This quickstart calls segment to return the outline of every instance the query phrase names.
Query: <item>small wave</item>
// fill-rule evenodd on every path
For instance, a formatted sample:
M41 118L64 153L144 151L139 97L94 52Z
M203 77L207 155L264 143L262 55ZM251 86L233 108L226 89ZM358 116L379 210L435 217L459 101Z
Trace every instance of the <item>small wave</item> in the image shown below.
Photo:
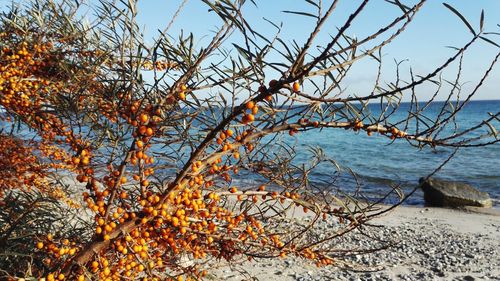
M357 176L361 179L369 183L373 183L373 184L389 186L399 185L401 184L405 185L408 183L407 182L400 180L399 180L392 178L381 177L366 175L362 175L358 174Z
M480 179L493 180L500 180L500 175L483 174L479 175L476 175L470 176L470 178L475 180L477 179L482 180ZM500 188L500 186L497 187Z

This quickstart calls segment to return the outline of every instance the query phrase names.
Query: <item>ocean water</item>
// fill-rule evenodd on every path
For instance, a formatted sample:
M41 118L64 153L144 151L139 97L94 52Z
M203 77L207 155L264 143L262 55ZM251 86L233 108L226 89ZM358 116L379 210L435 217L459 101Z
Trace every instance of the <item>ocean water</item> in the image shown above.
M287 146L294 147L296 154L292 162L297 165L307 164L313 154L311 149L321 149L324 155L335 162L322 162L309 174L310 186L314 189L327 190L335 194L347 194L357 196L361 194L371 200L376 200L391 190L391 186L398 186L407 194L418 185L418 179L429 175L446 160L453 151L453 148L442 147L432 148L426 146L421 149L410 146L404 139L393 142L386 137L374 133L372 137L363 132L356 133L351 130L337 129L324 129L301 132L294 136L282 135L281 140ZM500 208L500 143L483 147L461 148L451 160L433 176L437 178L468 183L482 191L488 192L493 199L496 208ZM456 118L456 124L459 130L475 125L488 118L488 112L495 113L500 112L500 101L471 101ZM263 179L243 171L231 183L238 186L253 186ZM418 190L403 203L413 205L423 205L423 193ZM437 115L444 103L436 102L428 108L426 115L430 117ZM392 119L399 120L406 116L409 104L402 104ZM168 177L173 176L178 170L174 167L162 171L163 176ZM380 111L379 106L374 104L367 108L376 115ZM10 123L1 122L1 130L10 131ZM166 147L161 145L151 150L166 151ZM183 159L189 156L190 151L177 151L184 155ZM392 203L396 200L393 196L386 199L385 203ZM489 131L485 127L472 137ZM29 139L35 135L26 131L24 136ZM500 122L495 122L496 129L500 127ZM168 149L178 150L175 145ZM183 166L180 161L177 168ZM341 168L339 173L336 165ZM444 130L443 137L448 132Z
M303 132L294 137L286 137L284 141L296 147L297 156L295 162L306 162L311 156L310 147L316 147L321 148L325 155L335 160L344 170L340 175L338 181L332 184L333 175L338 175L334 166L330 164L318 166L310 175L312 183L317 186L330 185L332 192L341 192L354 193L358 188L369 198L377 198L390 191L390 186L399 185L405 193L410 192L418 183L418 178L428 176L447 159L454 149L445 147L431 148L427 146L421 149L410 146L405 140L397 140L391 143L388 138L375 134L368 136L364 132L356 133L351 130L335 129L328 129L320 132L316 131ZM455 156L439 171L433 176L437 178L468 183L482 191L488 192L498 209L500 194L500 142L490 146L459 149ZM456 120L459 131L474 125L489 117L488 112L495 113L500 112L500 101L474 101L467 104ZM412 205L423 205L423 193L419 189L404 203ZM428 117L437 115L443 104L438 102L432 105L427 112ZM406 115L409 104L403 104L394 118L398 119ZM370 105L369 109L376 113L380 105ZM488 129L482 129L478 133L486 133ZM352 169L354 176L347 170ZM500 122L496 122L497 129Z

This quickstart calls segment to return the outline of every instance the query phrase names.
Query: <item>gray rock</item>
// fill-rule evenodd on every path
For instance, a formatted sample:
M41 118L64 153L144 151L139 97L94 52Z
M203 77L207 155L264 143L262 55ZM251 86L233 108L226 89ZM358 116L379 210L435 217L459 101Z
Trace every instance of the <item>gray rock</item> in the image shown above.
M427 204L432 206L447 207L453 207L472 206L489 208L492 207L492 201L487 192L482 192L467 184L459 182L441 180L432 178L427 179L421 178L420 181L420 186L424 192L424 199Z

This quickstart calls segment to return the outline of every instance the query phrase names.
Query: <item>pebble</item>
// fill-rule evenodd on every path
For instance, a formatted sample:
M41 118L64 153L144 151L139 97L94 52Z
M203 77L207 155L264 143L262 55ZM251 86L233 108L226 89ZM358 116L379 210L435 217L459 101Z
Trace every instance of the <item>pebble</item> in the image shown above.
M275 280L291 280L304 281L327 280L358 280L362 281L377 280L458 280L471 281L489 279L500 280L497 275L500 267L500 246L487 235L478 235L472 236L456 232L437 222L430 223L427 218L415 218L414 222L395 226L371 227L365 226L362 233L355 231L346 236L330 241L324 248L357 249L362 248L367 249L380 247L384 245L380 240L394 243L394 247L369 254L363 254L359 253L345 257L345 261L359 267L371 270L371 272L349 271L333 267L314 268L308 261L293 257L285 259L266 260L259 268L264 268L264 264L274 269ZM330 222L323 222L318 224L315 234L311 233L310 238L322 237L329 229L339 226ZM257 277L258 280L267 280L265 276ZM395 274L396 268L404 273ZM373 241L366 238L373 237ZM376 271L380 266L382 270ZM233 280L246 280L237 278Z

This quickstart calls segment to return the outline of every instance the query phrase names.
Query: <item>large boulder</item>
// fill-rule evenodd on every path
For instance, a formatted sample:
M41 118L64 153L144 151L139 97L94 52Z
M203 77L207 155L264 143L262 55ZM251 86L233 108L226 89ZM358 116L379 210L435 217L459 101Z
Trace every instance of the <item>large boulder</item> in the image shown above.
M487 192L482 192L467 184L459 182L441 180L432 178L426 179L422 177L419 181L424 194L424 199L427 205L431 206L450 207L475 206L488 208L492 207L492 201Z

